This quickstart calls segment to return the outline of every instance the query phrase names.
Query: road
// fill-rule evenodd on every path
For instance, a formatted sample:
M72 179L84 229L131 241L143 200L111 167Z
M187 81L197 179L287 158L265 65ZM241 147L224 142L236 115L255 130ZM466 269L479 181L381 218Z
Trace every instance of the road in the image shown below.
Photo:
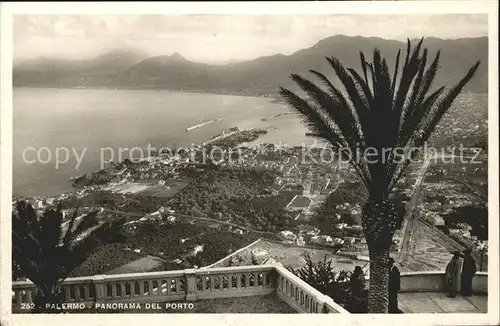
M406 257L408 253L412 235L414 232L417 225L418 217L415 211L420 201L421 187L427 171L433 160L436 161L439 159L447 159L459 157L453 154L451 155L440 155L437 158L436 155L427 155L425 159L424 163L418 173L419 173L415 185L413 195L411 199L407 205L407 211L406 215L404 219L402 230L402 238L401 249L398 257L398 261L403 261ZM473 157L461 157L467 159L473 159Z
M252 232L264 235L275 235L274 233L270 232L255 230L245 226L221 220L209 218L202 217L198 217L177 213L172 213L170 215L182 220L189 221L195 221L209 223L214 223L221 224L238 228L244 230L248 232ZM117 213L115 214L125 215L134 218L138 219L150 215L150 214L133 213L113 210L103 209L104 212ZM133 222L129 221L128 223Z
M411 200L407 203L406 215L404 219L402 230L402 238L401 249L399 253L398 262L404 260L407 254L411 238L411 235L413 232L416 224L417 216L414 212L419 203L420 196L421 192L421 187L427 171L434 156L426 156L425 160L420 170L419 170L417 179L415 183L414 191Z

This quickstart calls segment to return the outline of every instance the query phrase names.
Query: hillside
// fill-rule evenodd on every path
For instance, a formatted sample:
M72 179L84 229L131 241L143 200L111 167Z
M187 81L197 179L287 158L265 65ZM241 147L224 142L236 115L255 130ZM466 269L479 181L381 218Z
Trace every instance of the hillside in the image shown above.
M315 69L331 76L333 71L324 57L333 56L339 58L345 66L359 68L359 50L370 56L375 47L388 57L390 66L394 65L397 49L405 49L406 43L378 38L352 37L337 35L322 40L310 48L304 49L287 56L280 54L239 62L233 62L223 65L212 65L188 61L178 53L168 56L142 57L131 52L117 50L90 60L74 61L41 58L22 63L14 68L13 81L15 87L29 86L34 87L100 87L141 88L195 91L253 95L276 95L279 86L295 88L288 76L292 73L307 74L309 69ZM476 76L468 85L467 91L476 92L487 92L488 50L488 37L448 40L427 38L424 43L429 49L430 56L434 56L437 50L441 48L441 69L436 78L435 85L455 83L475 61L480 59L482 63Z

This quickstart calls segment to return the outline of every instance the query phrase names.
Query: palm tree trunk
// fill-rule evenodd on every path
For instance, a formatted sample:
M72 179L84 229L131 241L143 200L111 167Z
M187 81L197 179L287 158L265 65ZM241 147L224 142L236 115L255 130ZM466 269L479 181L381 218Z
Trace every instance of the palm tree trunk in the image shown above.
M370 257L370 279L368 303L368 309L370 313L388 313L388 299L389 264L388 260L389 256L389 250L382 252L377 251L373 252L370 249L369 259Z
M368 309L370 313L388 313L388 292L389 270L389 256L392 238L396 228L396 221L395 206L391 200L388 199L380 201L369 201L364 205L362 221L364 232L368 247L370 262L370 281L368 303Z
M50 286L50 285L46 286L42 287L43 289L36 292L34 300L35 308L32 312L39 313L61 313L63 312L56 307L61 304L65 301L64 293L57 289L55 285Z

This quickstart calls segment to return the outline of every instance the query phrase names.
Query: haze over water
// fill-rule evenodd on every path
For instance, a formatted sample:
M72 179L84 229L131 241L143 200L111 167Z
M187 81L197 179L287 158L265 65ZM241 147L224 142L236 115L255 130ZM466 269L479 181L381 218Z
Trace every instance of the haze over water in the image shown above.
M13 196L40 196L55 195L72 190L71 183L67 178L100 169L101 148L114 147L116 161L119 147L130 149L134 147L146 148L148 144L155 148L168 147L187 147L194 143L200 143L228 128L237 126L241 129L256 127L276 127L257 141L267 142L282 142L288 145L313 144L313 139L303 136L307 130L294 115L286 115L266 121L260 120L277 113L291 111L287 107L272 102L267 98L246 97L208 94L179 93L162 90L110 90L15 88L13 104ZM50 149L53 157L49 163L24 163L23 152L28 146L37 149L44 147ZM56 169L54 155L58 147L66 147L70 152L69 161ZM186 133L186 128L204 121L215 119L220 117L224 119ZM77 160L71 152L74 147L78 156L86 149L81 165L76 171ZM35 160L35 153L31 149L25 158ZM41 154L42 161L47 159L47 150ZM124 158L128 158L128 151L123 151Z

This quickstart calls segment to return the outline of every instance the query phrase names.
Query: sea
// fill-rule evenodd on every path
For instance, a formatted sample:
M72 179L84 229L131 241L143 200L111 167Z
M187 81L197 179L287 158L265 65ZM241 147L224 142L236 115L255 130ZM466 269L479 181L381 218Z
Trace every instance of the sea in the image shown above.
M103 161L116 160L127 158L136 157L142 152L137 149L170 147L174 148L188 147L192 144L199 144L232 127L246 128L269 128L267 133L254 142L278 142L290 146L314 144L315 140L304 135L307 131L296 115L288 114L262 121L279 113L292 112L290 108L269 98L177 92L162 90L122 90L15 88L13 94L13 196L52 196L73 190L69 178L101 169ZM221 120L187 132L186 128L217 118Z
M69 178L101 169L105 162L148 155L145 149L167 147L173 149L183 148L202 143L228 129L234 127L242 129L265 128L269 131L252 143L278 143L285 146L322 145L316 139L305 136L307 129L292 109L269 98L151 90L53 89L47 88L13 88L13 196L53 196L73 190ZM464 129L476 133L487 127L487 94L476 94L468 93L460 96L450 111L440 124L454 133ZM223 119L186 132L187 128L201 123L221 118Z

